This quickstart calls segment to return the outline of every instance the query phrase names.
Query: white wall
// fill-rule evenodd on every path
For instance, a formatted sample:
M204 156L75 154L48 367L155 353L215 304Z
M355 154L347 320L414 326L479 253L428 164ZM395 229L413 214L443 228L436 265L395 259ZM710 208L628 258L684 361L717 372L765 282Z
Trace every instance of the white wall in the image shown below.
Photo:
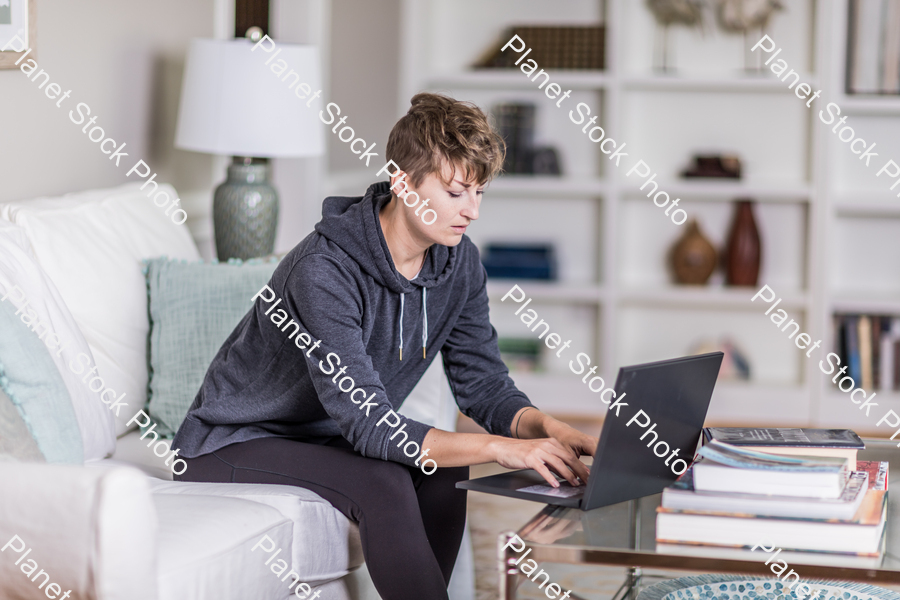
M357 0L332 0L332 31L330 64L331 100L341 107L343 115L350 115L347 122L369 143L376 142L382 150L378 157L384 159L383 151L389 132L400 115L397 111L398 68L400 47L399 0L384 0L361 2ZM329 169L333 171L358 170L361 165L357 155L350 152L346 144L338 142L329 127ZM370 166L373 181L376 169L373 161Z
M37 61L63 89L73 93L58 109L20 70L0 70L0 202L119 185L128 181L124 173L140 158L159 173L159 179L173 183L182 196L187 213L195 218L206 210L197 203L212 186L212 157L175 150L172 145L185 54L190 38L213 36L214 0L136 2L132 0L92 0L88 2L37 0ZM68 113L79 102L87 103L109 136L128 145L124 149L129 155L117 169L69 118Z

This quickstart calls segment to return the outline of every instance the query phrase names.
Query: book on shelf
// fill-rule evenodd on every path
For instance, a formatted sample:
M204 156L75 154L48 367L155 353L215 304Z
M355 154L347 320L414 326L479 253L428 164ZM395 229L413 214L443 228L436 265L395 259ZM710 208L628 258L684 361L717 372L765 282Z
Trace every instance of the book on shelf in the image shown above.
M900 0L851 0L849 7L846 88L849 94L900 94Z
M474 64L474 68L517 68L516 62L520 55L509 50L503 52L502 48L514 35L520 37L531 50L527 60L536 62L542 69L603 70L604 64L605 26L601 25L587 26L529 26L513 26L504 31L498 41L488 49L480 59Z
M494 278L548 280L555 280L557 276L557 263L553 244L508 244L488 244L483 255L482 262L489 278Z
M704 444L713 439L748 450L784 455L829 456L847 457L850 470L855 470L858 451L864 449L865 445L857 434L851 430L845 429L779 428L726 427L716 427L703 429Z
M850 474L849 461L846 457L808 456L785 456L747 450L711 439L699 449L700 459L693 464L695 489L702 491L777 495L817 498L839 498Z
M707 492L695 490L693 480L693 467L690 467L679 479L663 491L661 504L664 508L676 510L778 517L805 517L825 519L850 519L856 514L868 488L868 475L865 471L852 473L839 498L831 499L739 493Z
M879 391L900 390L900 318L884 315L835 314L834 318L835 330L835 351L841 358L841 364L849 366L846 376L853 378L855 384L869 392ZM840 385L841 376L833 385Z
M535 372L540 370L541 341L529 338L511 338L499 337L498 342L501 358L510 371L521 372Z
M784 517L747 513L678 509L661 506L657 509L656 537L658 543L719 546L746 550L764 541L768 545L775 545L789 552L820 552L843 553L877 558L883 551L883 539L886 520L888 462L859 461L861 471L856 471L848 482L853 485L864 477L866 481L866 488L861 503L851 518L844 519L815 517L811 515Z

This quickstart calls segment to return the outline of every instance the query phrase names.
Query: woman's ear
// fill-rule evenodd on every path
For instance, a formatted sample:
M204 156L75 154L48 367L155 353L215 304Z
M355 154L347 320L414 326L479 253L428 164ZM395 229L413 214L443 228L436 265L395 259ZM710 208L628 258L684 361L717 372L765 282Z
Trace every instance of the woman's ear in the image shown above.
M409 185L407 182L408 174L404 171L398 170L391 176L390 181L391 185L390 189L393 197L397 197L409 190Z

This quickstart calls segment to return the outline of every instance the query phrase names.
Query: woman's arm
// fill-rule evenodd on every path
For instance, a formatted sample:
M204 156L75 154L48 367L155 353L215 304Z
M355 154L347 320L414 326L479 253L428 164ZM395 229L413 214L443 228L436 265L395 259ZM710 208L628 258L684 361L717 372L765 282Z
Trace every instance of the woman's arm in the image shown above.
M494 462L511 469L533 469L539 473L554 487L560 486L552 472L557 473L573 485L579 485L577 478L584 482L588 476L588 469L578 458L576 452L563 441L547 436L543 439L511 439L493 435L458 433L432 429L426 435L423 447L429 451L428 458L432 459L441 467L466 466ZM541 417L530 417L521 424L528 427L528 431L538 431L543 421ZM570 430L578 435L584 435L549 417L542 415L551 421L550 428L555 431L554 423ZM532 408L529 412L542 413ZM519 416L528 409L521 409Z

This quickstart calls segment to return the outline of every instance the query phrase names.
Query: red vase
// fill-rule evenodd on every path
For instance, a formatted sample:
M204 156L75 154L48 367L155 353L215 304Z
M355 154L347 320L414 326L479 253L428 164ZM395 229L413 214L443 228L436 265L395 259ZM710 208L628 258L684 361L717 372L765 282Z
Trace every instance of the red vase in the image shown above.
M761 244L760 237L753 211L753 202L749 200L738 200L736 204L734 218L727 241L725 262L726 279L727 285L740 286L757 286L761 259Z

